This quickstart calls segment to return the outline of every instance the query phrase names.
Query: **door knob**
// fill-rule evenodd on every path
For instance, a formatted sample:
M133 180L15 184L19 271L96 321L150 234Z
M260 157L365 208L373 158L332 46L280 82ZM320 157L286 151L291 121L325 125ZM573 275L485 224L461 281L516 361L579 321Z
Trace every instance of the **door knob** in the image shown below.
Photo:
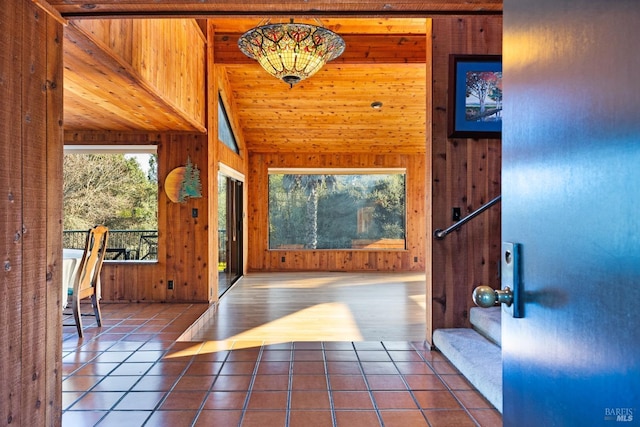
M488 286L483 285L475 288L472 294L473 301L478 307L488 308L501 303L509 307L510 307L513 302L513 293L509 287L500 290L496 290Z

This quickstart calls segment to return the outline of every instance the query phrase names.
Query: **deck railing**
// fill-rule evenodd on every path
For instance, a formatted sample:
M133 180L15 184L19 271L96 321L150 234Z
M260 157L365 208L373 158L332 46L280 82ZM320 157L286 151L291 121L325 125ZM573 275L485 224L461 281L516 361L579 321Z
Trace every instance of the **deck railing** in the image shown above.
M112 260L157 260L157 238L158 234L157 230L110 230L109 235L107 249L107 259ZM84 249L87 234L87 230L65 230L63 233L63 248Z
M107 260L157 260L157 238L158 234L157 230L110 230L108 239L107 256ZM63 247L71 249L84 249L87 234L87 230L63 230ZM219 262L226 263L226 230L220 228L219 233Z

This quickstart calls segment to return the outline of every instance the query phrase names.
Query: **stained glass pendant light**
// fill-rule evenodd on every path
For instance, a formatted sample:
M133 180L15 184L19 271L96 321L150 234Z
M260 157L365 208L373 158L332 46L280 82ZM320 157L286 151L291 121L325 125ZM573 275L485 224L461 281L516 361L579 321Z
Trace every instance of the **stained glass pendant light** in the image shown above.
M290 85L290 87L316 73L325 63L334 59L341 55L345 48L344 40L337 34L325 28L307 24L290 22L282 24L270 24L257 27L248 31L239 38L238 45L241 51L249 57L256 60L268 73Z

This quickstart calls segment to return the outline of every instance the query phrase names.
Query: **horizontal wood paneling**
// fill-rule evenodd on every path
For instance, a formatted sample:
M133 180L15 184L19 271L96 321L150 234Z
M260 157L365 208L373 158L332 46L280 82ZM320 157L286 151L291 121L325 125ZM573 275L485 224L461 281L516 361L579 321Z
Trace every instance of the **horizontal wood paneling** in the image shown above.
M447 127L449 54L501 54L502 17L481 17L434 18L433 26L433 227L443 229L452 224L451 213L453 207L460 207L464 217L501 193L501 141L497 139L447 139ZM433 328L469 327L468 310L473 306L471 295L474 288L482 283L499 288L498 265L500 258L500 203L441 240L433 240L433 320Z
M250 154L249 160L248 183L249 201L248 210L248 251L247 268L251 271L361 271L365 270L382 271L423 271L425 267L425 240L426 234L424 217L426 206L424 195L425 177L427 165L425 157L420 155L396 155L348 153L340 154L284 153L280 154ZM267 172L269 167L288 167L331 168L350 167L354 168L403 167L408 171L406 184L407 198L406 210L407 214L406 234L407 238L407 250L400 251L379 249L371 250L280 250L272 251L268 249L268 177ZM285 257L286 262L281 262L281 257Z

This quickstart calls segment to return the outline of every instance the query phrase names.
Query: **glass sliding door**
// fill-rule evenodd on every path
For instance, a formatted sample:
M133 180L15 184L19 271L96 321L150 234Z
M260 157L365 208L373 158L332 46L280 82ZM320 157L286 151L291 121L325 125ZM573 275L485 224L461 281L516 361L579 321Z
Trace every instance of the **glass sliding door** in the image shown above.
M219 237L218 248L219 253L218 266L219 276L218 297L222 296L242 275L243 268L242 249L242 211L243 192L242 182L219 173L218 180L218 233Z

